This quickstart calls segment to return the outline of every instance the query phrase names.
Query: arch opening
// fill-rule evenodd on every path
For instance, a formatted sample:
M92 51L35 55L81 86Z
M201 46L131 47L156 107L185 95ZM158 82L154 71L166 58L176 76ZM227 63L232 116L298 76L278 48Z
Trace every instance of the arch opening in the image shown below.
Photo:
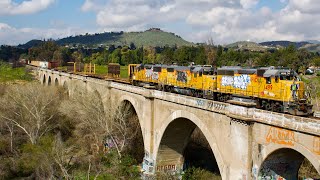
M180 172L182 171L186 173L183 175L192 175L195 169L203 172L212 179L221 179L220 171L214 154L206 138L198 126L188 119L184 118L178 118L171 122L166 129L161 140L157 156L156 170L157 172L170 171Z
M59 84L57 77L55 80L55 84L54 82L55 86L56 86L60 85Z
M51 86L51 76L49 76L48 81L48 86Z
M292 149L287 148L283 148L275 151L270 154L264 161L261 166L259 171L258 178L263 180L268 179L276 179L291 180L314 179L320 179L320 176L317 171L308 159L303 155L297 151Z
M45 85L46 81L46 75L43 76L42 84Z
M141 127L137 113L134 107L130 101L126 100L125 100L120 103L120 104L117 110L121 113L120 118L122 118L123 122L125 125L126 141L125 143L126 145L123 152L131 157L137 162L135 163L141 164L143 161L144 156L145 152L144 143Z

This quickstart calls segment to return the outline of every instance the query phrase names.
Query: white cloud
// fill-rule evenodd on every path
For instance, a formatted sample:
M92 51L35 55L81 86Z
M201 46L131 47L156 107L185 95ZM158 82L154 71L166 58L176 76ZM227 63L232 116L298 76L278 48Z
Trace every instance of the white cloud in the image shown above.
M47 8L56 1L54 0L31 0L27 1L27 0L20 2L22 3L17 3L12 0L1 0L0 2L0 6L1 12L0 10L0 15L11 15L26 14L30 14L38 12Z
M257 4L259 0L240 0L240 2L244 9L245 8L246 9L251 8Z
M302 13L306 13L319 14L320 12L320 1L318 0L290 0L289 4L289 8L298 10L302 12Z
M63 38L69 36L86 33L87 31L83 29L77 28L70 28L72 27L59 29L53 28L49 29L31 28L16 28L4 23L0 23L0 44L15 45L22 44L27 42L33 39L45 39L54 38L52 39Z
M91 11L96 13L96 22L101 30L109 31L140 31L152 27L159 27L175 33L190 41L199 42L207 41L211 36L215 43L228 43L240 40L245 40L249 39L253 41L278 40L290 40L297 41L309 39L313 39L320 40L320 35L317 30L320 29L320 21L316 20L320 18L320 0L277 0L278 4L285 7L280 10L272 9L269 7L258 7L259 0L85 0L81 8L83 12ZM51 22L57 27L49 30L39 29L29 29L25 28L17 29L4 24L0 24L0 40L8 43L15 42L20 38L24 41L34 37L47 38L51 34L54 38L67 36L83 31L73 28L67 28L64 24L57 22ZM24 1L19 4L15 3L11 0L0 0L1 14L14 14L29 13L38 11L47 7L55 1L53 0L36 0ZM8 32L13 32L12 35Z
M270 8L263 7L258 10L253 10L247 9L244 5L242 8L230 7L214 7L209 10L203 12L199 11L198 12L192 11L185 21L192 26L202 26L204 29L211 28L211 35L216 42L221 43L228 43L241 40L249 39L253 41L287 40L298 41L314 39L318 40L320 37L318 30L320 27L320 22L316 20L320 18L320 0L288 0L286 7L277 12L273 12ZM195 32L190 35L189 39L196 41L199 33Z

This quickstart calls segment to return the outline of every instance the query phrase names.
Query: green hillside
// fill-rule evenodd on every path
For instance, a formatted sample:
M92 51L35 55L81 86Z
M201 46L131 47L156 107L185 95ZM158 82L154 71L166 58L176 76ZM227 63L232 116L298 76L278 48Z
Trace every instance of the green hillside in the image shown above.
M233 44L226 45L226 48L238 50L242 50L255 51L264 51L268 50L268 47L263 46L257 43L248 41L238 41L240 42L231 43Z
M80 35L77 36L64 38L56 41L58 44L63 45L77 44L91 46L98 46L105 45L103 46L113 45L118 46L129 45L133 42L137 47L144 46L173 46L177 45L178 46L190 46L194 44L186 41L179 36L172 33L162 31L162 30L154 28L143 32L108 32L92 34Z

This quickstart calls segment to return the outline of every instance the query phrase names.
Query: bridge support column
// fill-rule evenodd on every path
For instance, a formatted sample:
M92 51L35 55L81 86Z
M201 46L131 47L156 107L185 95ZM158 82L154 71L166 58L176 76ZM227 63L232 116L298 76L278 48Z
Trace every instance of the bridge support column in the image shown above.
M154 144L154 119L155 121L154 112L155 107L154 98L152 97L145 97L145 99L143 107L143 113L142 118L144 121L144 131L143 129L145 148L145 154L142 165L143 166L144 176L154 176L155 172L155 159Z
M247 121L231 118L230 125L230 129L228 133L228 138L226 138L226 145L220 150L224 154L225 160L225 167L221 173L223 179L227 180L236 179L247 180L251 180L252 154L252 123Z

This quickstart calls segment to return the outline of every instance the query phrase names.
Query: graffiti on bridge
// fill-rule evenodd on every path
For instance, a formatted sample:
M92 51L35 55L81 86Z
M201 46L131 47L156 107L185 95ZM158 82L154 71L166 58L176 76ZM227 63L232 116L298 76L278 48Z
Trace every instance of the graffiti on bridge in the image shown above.
M269 143L274 143L282 145L293 146L296 141L295 138L295 133L292 131L280 128L274 127L270 127L270 128L266 137L266 142Z
M157 166L157 171L176 171L177 169L176 170L176 165L163 165L161 166Z

